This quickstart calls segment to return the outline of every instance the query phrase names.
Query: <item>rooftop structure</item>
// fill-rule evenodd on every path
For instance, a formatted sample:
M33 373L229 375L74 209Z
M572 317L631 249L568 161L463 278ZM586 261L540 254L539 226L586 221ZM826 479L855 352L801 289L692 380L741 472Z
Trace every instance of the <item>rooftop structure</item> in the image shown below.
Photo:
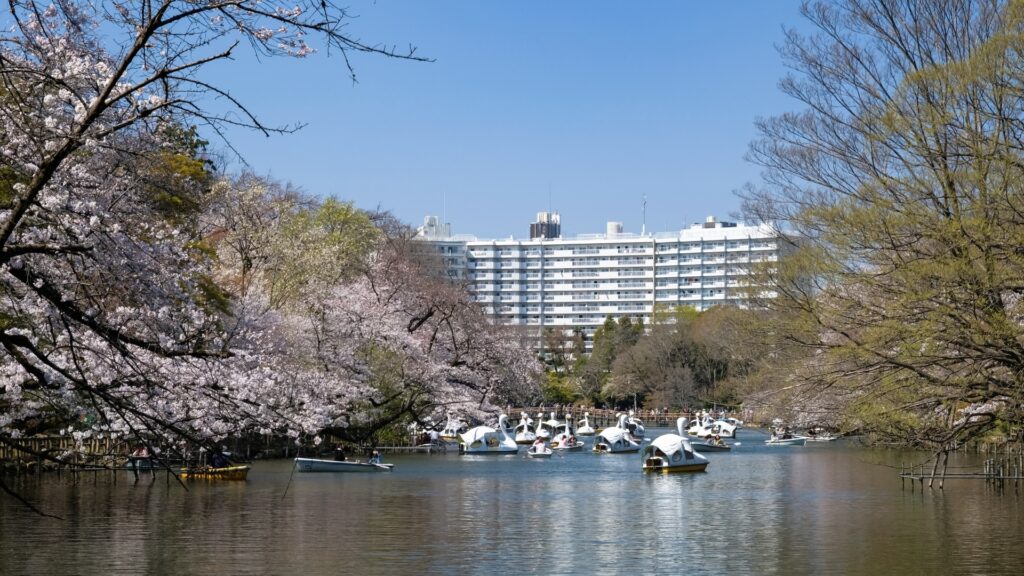
M539 212L536 221L530 225L530 239L542 238L549 239L555 239L561 237L560 215L556 212L551 213L547 212Z

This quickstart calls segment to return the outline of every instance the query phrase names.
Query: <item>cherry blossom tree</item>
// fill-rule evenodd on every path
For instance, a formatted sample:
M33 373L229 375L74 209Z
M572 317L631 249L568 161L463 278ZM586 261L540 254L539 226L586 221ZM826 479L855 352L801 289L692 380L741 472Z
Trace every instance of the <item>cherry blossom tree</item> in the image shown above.
M210 62L229 58L241 42L265 56L305 57L312 52L308 37L347 59L355 51L416 59L412 53L365 45L341 32L346 13L328 2L285 4L270 1L60 2L11 1L0 48L0 444L27 449L21 438L36 431L143 438L171 451L255 432L301 439L329 432L357 440L389 425L436 416L450 408L481 418L535 389L539 370L531 356L487 322L460 289L426 273L403 245L394 222L373 219L342 202L314 200L250 176L218 182L203 160L194 125L216 133L233 124L268 132L289 130L265 126L224 88L202 80L199 73ZM231 107L215 111L210 94Z
M264 56L306 57L314 51L309 38L347 62L354 51L417 59L415 55L367 45L342 32L348 15L330 2L219 1L99 2L11 0L0 33L0 347L0 443L25 448L19 440L24 434L63 423L80 422L63 430L77 435L128 434L201 442L239 432L268 421L290 420L293 435L302 424L277 409L285 405L263 359L264 325L231 321L234 304L213 280L214 261L196 236L193 218L202 206L180 210L183 198L202 199L210 186L202 171L165 161L189 157L174 149L185 125L200 126L217 134L234 124L270 133L290 130L263 125L227 88L202 79L200 71L213 62L230 58L242 43Z
M290 410L301 414L303 432L326 432L352 440L363 440L385 427L416 421L440 420L444 412L454 412L468 419L483 420L494 416L498 406L520 402L536 393L541 366L503 327L492 326L462 288L433 273L417 244L408 240L412 232L386 215L367 215L332 199L318 203L275 184L251 176L240 179L222 191L230 197L210 221L210 237L216 243L224 286L234 286L235 322L263 326L274 345L266 356L289 395Z

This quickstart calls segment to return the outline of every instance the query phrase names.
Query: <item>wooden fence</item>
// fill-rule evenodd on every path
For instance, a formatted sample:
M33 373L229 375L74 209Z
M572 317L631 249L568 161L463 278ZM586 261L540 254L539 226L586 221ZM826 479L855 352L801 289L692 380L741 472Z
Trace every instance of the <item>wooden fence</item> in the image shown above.
M595 408L567 407L536 406L518 408L508 407L506 412L512 425L518 422L522 412L526 412L530 418L536 419L538 413L544 413L544 419L550 418L550 412L556 412L556 420L564 420L567 413L571 415L574 425L583 418L584 413L589 413L589 420L592 426L598 428L615 425L617 415L628 411ZM684 417L694 422L695 416L692 412L684 411L671 411L640 409L636 411L635 416L641 420L646 427L674 428L676 421L679 417Z
M119 455L126 455L128 451L125 441L112 439L108 437L84 439L78 443L73 437L65 436L38 436L34 437L21 438L16 441L24 450L18 447L0 443L0 460L33 460L38 458L37 454L46 454L55 458L84 457L98 458Z

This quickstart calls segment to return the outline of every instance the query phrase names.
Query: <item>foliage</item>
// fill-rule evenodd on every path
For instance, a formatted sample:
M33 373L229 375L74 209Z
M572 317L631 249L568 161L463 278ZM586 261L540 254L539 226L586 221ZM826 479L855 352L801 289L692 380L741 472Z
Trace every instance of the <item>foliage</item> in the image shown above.
M577 399L577 391L570 377L553 371L549 371L541 388L541 392L545 403L550 403L566 405L572 404Z
M544 390L545 401L562 403L579 399L598 405L632 405L634 398L641 405L651 407L693 407L711 403L728 404L736 401L746 390L742 380L765 362L765 347L756 345L763 340L747 328L763 321L763 313L726 306L718 306L700 313L689 307L661 307L655 311L648 328L627 318L616 320L609 317L595 333L593 351L589 358L579 355L571 364L557 355L548 355L548 380ZM739 334L747 335L748 339L739 338Z
M274 407L279 412L302 412L304 433L329 433L344 440L363 441L383 430L414 421L440 420L447 411L478 421L490 417L500 405L522 402L536 394L539 368L526 350L509 338L504 328L491 326L461 288L425 270L416 246L408 240L409 230L393 223L386 216L367 214L333 199L318 201L250 174L219 188L218 211L209 215L208 236L218 251L219 275L234 291L236 324L260 326L269 347L267 361L273 369L267 373L290 391L288 401Z
M658 310L653 316L649 331L638 340L636 344L619 355L614 362L611 376L603 391L607 398L628 398L635 394L645 406L690 407L714 402L723 403L732 399L726 394L719 394L718 383L744 373L747 364L732 338L731 320L742 320L755 313L728 306L717 306L700 313L689 307L679 307Z
M1019 1L851 1L807 4L803 11L817 32L808 38L791 30L782 51L794 74L782 81L782 89L805 106L805 111L760 121L761 138L751 146L751 157L766 168L766 187L746 190L748 212L765 220L783 222L802 238L793 257L764 272L779 297L761 302L783 321L774 333L785 346L804 349L799 370L781 384L801 403L833 406L879 437L938 447L955 446L1005 424L1018 431L1024 422L1024 300L1024 251L1024 165L1022 158L1024 7Z
M538 372L531 357L489 326L463 292L425 277L393 239L381 237L379 222L342 201L312 201L286 188L246 174L232 181L217 179L192 126L218 131L230 123L273 133L223 88L200 79L205 64L230 57L240 40L267 56L304 57L313 51L306 41L312 35L347 58L352 50L402 56L362 44L343 34L345 13L328 2L281 3L269 1L123 3L67 1L48 6L28 0L10 2L11 25L0 33L0 432L0 444L21 446L20 439L46 425L79 439L92 435L135 436L160 445L165 452L255 431L295 438L331 431L358 439L405 418L415 419L453 407L478 418L494 412L494 405L536 393ZM199 95L211 94L234 106L229 112L214 110ZM106 37L120 44L115 51L105 50Z
M630 347L634 345L643 333L643 323L635 323L628 317L622 317L617 321L609 316L601 327L595 331L591 355L587 361L580 366L579 377L582 395L592 402L597 403L603 399L604 388L610 378L612 366L617 356Z

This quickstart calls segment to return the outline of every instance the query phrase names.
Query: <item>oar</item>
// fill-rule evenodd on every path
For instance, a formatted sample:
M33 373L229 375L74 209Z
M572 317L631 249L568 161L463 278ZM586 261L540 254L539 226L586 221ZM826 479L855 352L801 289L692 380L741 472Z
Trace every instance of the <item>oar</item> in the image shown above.
M297 467L294 461L293 462L292 469L290 474L289 479L284 492L282 495L283 500L286 496L292 480L295 470Z

